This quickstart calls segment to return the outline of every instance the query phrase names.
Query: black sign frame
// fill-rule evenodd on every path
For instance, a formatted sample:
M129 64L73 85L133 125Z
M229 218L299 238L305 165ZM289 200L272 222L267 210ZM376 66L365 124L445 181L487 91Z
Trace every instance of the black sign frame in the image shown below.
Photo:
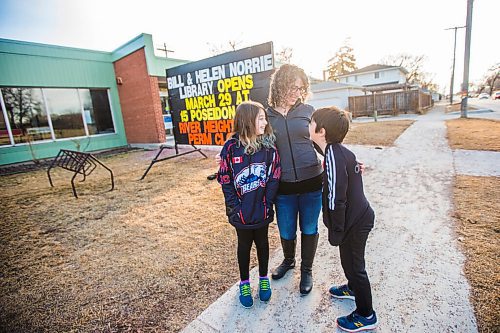
M175 145L179 144L195 146L202 145L223 145L232 130L233 118L237 105L244 101L249 100L258 101L267 107L270 77L274 70L274 55L272 41L219 55L213 57L167 69L166 73L169 105L172 116Z

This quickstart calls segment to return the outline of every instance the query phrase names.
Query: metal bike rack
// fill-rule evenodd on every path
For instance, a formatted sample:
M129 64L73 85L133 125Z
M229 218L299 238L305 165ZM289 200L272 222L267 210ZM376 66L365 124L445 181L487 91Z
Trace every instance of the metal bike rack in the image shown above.
M47 173L51 187L54 187L50 174L50 170L55 167L59 167L74 172L74 174L71 180L72 188L74 196L78 198L74 183L74 180L78 174L82 175L83 179L81 182L85 181L87 176L91 174L99 164L110 172L111 176L111 192L114 188L114 178L112 170L106 166L91 154L87 153L63 149L61 149L56 157L52 162L47 171Z

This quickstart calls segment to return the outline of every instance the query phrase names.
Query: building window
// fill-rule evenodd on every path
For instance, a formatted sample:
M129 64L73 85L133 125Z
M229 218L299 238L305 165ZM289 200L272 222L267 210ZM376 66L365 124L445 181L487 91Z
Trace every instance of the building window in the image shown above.
M378 79L380 77L380 73L379 72L375 72L374 75L375 79Z
M9 123L12 136L15 144L51 139L52 138L47 115L43 100L41 89L37 88L12 88L8 87L1 89L3 101L3 107L5 107L5 115Z
M355 76L355 82L359 81L358 80L358 76L356 74Z
M9 145L11 144L9 134L7 127L7 124L5 120L4 112L0 112L0 146L5 145Z
M114 133L114 130L110 106L108 98L107 90L103 89L79 89L81 99L83 106L84 118L90 135L109 133Z
M2 108L0 115L0 146L26 143L44 140L59 139L115 132L107 89L69 89L5 87L0 89L0 100Z
M84 136L86 135L83 121L82 112L78 95L78 91L75 89L44 89L44 93L46 98L47 104L52 122L52 124L56 139L65 138Z

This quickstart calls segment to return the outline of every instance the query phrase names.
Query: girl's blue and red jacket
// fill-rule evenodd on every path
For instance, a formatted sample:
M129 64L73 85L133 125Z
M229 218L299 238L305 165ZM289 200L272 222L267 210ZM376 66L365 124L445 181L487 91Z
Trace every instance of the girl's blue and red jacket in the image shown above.
M242 229L258 229L272 222L274 218L274 211L272 207L278 191L281 168L279 156L277 150L273 148L263 148L252 155L246 154L237 134L225 143L220 154L221 158L220 167L217 176L217 180L221 184L225 199L226 211L229 221L234 227Z

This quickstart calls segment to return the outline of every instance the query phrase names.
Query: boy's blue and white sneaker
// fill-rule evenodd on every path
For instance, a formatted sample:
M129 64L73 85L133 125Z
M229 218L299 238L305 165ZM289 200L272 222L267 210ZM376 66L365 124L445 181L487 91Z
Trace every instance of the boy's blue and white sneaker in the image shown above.
M266 277L260 277L259 282L259 297L261 301L266 302L271 298L272 292L269 279L266 275Z
M333 297L343 299L348 299L355 300L355 295L353 291L349 288L347 284L343 284L345 285L337 286L332 286L329 290L329 292Z
M336 321L338 327L343 330L349 332L357 332L361 331L374 329L377 327L378 323L375 311L373 312L370 319L369 319L358 314L354 311L350 315L342 317L338 317Z
M253 299L250 285L249 281L244 283L240 283L239 288L240 291L239 300L243 307L247 308L251 308L253 305Z

